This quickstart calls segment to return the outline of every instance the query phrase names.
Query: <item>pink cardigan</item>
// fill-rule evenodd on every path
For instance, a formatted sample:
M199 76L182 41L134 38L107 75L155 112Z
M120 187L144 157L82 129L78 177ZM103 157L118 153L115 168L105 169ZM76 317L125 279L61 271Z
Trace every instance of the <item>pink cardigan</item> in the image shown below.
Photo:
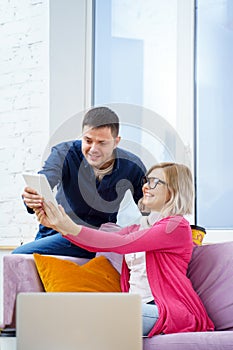
M186 275L193 248L192 236L190 226L187 220L180 216L172 216L163 219L155 223L151 228L147 229L139 230L139 225L134 225L124 228L117 232L109 232L83 227L78 236L67 235L66 238L75 244L94 252L103 251L109 251L123 254L144 251L146 252L146 265L149 284L156 304L159 310L159 318L155 325L150 332L149 337L157 334L166 333L191 332L210 331L214 330L214 324L208 316L202 302L192 286L191 282ZM123 292L128 292L129 288L129 271L124 259L123 261L121 279L121 287Z

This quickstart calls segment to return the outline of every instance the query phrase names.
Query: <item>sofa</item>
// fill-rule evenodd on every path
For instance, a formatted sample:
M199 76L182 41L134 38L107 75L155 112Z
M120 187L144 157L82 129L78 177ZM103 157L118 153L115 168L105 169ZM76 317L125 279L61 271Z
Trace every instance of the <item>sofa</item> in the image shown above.
M155 336L151 338L143 338L143 350L205 350L209 349L214 350L228 350L233 349L233 242L222 243L198 246L194 247L192 258L189 265L188 276L192 282L194 288L199 295L203 302L209 315L215 324L215 331L211 332L204 332L182 333L162 335ZM21 292L44 292L44 287L38 274L33 255L6 255L3 259L3 277L4 281L3 288L4 319L1 328L6 331L15 327L15 306L17 294ZM122 258L119 254L109 253L97 253L100 255L104 255L118 271L120 271ZM57 258L67 260L80 265L86 264L88 260L79 258L58 256Z

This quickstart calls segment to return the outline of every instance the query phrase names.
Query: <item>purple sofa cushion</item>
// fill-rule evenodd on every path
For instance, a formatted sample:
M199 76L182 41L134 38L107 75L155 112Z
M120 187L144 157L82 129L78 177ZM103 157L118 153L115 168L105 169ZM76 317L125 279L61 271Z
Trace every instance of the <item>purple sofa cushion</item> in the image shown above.
M155 336L151 338L144 338L143 343L143 350L198 350L229 350L233 349L233 332L231 331L227 332L215 331L213 332L200 332L190 333L192 332L184 333L179 333Z
M216 330L233 330L233 242L222 243L199 246L195 247L193 253L191 261L189 265L188 276L192 282L194 288L200 297L206 309L208 314L214 323Z

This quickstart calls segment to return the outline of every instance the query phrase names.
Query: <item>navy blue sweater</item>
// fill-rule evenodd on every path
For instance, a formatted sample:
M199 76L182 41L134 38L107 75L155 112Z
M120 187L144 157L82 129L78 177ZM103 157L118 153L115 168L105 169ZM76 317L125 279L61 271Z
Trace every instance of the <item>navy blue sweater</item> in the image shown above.
M93 169L86 160L81 150L81 140L75 140L61 143L53 147L50 155L39 173L45 174L52 188L57 187L56 199L64 208L67 214L77 223L92 227L98 228L101 224L108 222L116 222L120 204L128 188L132 193L135 203L142 197L141 178L145 173L146 169L140 158L128 151L116 147L115 154L115 161L112 173L104 176L100 183L96 178ZM56 233L57 232L42 225L40 225L37 237L38 238ZM29 213L32 210L28 209Z

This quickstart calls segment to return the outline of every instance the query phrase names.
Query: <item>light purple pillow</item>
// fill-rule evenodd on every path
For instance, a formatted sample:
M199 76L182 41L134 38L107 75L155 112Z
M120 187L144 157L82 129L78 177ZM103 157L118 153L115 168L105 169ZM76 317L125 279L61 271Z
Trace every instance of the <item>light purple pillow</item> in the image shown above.
M206 309L209 316L215 324L215 330L233 330L233 242L225 242L227 243L222 243L199 246L195 246L191 261L189 265L188 276L192 282L194 288L200 297Z
M109 252L99 252L95 255L97 256L104 255L112 264L119 273L121 273L121 269L122 265L123 255L117 253ZM122 228L118 225L110 222L108 223L103 224L100 226L100 230L111 232L117 231L121 229Z

